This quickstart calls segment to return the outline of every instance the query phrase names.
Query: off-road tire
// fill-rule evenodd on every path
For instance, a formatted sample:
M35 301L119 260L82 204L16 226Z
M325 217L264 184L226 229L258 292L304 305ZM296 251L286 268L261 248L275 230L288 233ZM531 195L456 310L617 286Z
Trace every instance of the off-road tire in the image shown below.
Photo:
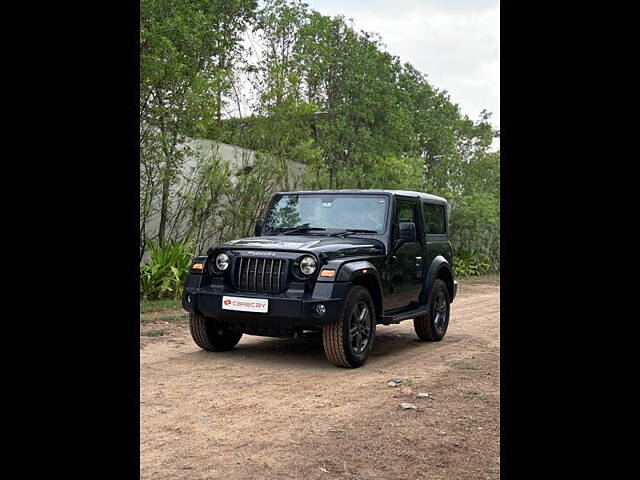
M449 293L445 283L441 279L436 279L433 284L427 303L427 314L414 319L414 327L417 335L421 340L428 341L440 341L446 333L448 327L450 312L450 306ZM437 316L436 307L436 303L438 298L442 299L443 294L446 307L446 313L443 326L440 328L436 328L435 321Z
M190 313L189 319L189 323L191 335L195 343L204 350L218 352L231 350L235 347L242 337L242 332L237 332L226 325L211 318L195 313Z
M322 328L322 344L325 355L328 360L337 366L347 368L354 368L362 366L366 361L373 344L375 337L376 318L375 305L368 290L361 286L352 286L346 297L342 311L338 319L334 322L324 324ZM355 353L351 345L351 339L349 333L350 318L355 308L360 302L364 302L369 309L370 321L370 331L367 344L363 352L359 354Z

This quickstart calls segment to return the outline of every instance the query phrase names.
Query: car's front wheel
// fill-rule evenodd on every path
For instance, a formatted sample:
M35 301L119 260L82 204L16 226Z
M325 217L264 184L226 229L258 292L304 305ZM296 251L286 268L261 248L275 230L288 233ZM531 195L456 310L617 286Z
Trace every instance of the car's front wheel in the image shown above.
M345 301L343 311L339 318L334 322L324 324L322 330L322 342L325 355L329 361L340 367L353 368L361 366L366 362L375 337L376 317L375 306L368 290L360 286L355 286L350 289Z
M229 326L212 318L206 317L196 313L191 313L189 317L190 332L195 343L204 350L217 352L230 350L235 347L242 337L242 332L235 331Z

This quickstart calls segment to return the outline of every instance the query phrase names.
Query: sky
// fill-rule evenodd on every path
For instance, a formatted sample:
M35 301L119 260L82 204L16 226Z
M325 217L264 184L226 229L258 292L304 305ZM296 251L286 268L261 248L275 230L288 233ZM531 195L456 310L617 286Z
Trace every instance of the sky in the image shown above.
M341 15L352 19L356 29L379 33L388 52L399 57L402 62L408 62L426 75L430 84L448 92L453 102L458 104L461 111L475 121L483 109L493 113L489 120L496 130L500 128L500 66L499 62L500 20L499 0L305 0L312 9L329 16ZM493 147L499 148L498 140Z

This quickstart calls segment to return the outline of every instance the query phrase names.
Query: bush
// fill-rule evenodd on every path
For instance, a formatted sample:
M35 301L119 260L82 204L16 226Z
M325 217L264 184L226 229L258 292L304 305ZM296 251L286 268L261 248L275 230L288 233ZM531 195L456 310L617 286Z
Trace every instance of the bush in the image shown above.
M463 263L472 258L476 259L478 263L484 263L484 260L489 260L489 271L499 271L500 257L500 234L499 199L496 195L483 193L471 196L459 197L452 202L452 208L450 218L451 240L454 250L454 257L459 257Z
M490 258L481 254L468 251L461 251L454 255L453 262L454 275L458 277L462 277L474 275L482 275L487 273L491 270L492 262Z
M155 242L149 241L148 247L150 262L140 264L140 282L141 298L147 300L165 298L180 298L183 284L186 278L192 260L194 256L189 243L170 242L161 248Z

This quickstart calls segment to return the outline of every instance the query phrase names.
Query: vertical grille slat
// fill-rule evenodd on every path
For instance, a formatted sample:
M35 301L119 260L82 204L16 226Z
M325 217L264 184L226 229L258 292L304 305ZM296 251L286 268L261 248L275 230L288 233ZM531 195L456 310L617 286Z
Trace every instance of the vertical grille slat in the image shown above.
M241 282L242 266L242 258L240 258L239 261L238 276L238 280L236 283L239 287L241 286Z
M284 276L283 271L283 266L284 262L282 261L280 261L279 269L278 282L278 288L281 289L282 287L282 280Z
M257 279L258 263L259 259L255 259L254 272L252 278L253 278L254 290L256 291L258 290L257 285Z
M261 290L264 291L264 279L266 263L266 259L262 259L263 264L262 268L261 281Z
M279 293L286 290L287 282L287 260L283 259L240 257L235 260L235 270L232 278L236 288L240 290L255 292L268 292Z
M277 289L274 285L274 280L277 273L277 266L279 263L278 261L274 259L273 262L272 277L271 275L270 288L272 292L278 291L277 290Z

